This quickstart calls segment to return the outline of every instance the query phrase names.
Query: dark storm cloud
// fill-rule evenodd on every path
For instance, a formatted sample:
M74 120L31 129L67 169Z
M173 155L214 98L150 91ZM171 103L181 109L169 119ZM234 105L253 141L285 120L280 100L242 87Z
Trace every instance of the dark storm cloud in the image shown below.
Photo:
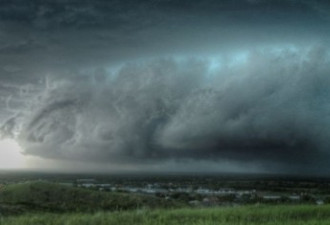
M157 56L164 54L188 53L193 54L200 52L207 53L233 47L243 47L266 41L298 41L296 37L303 39L326 37L328 30L328 13L322 9L327 8L326 2L316 1L219 1L212 0L204 1L176 1L172 0L116 1L35 1L4 1L0 2L0 26L1 30L0 43L0 67L15 67L25 72L17 72L17 76L24 82L38 79L42 73L55 72L62 73L67 70L79 70L83 67L93 67L106 64L117 63L130 59ZM11 76L0 74L5 79ZM203 39L207 43L200 43Z
M305 168L311 170L319 164L323 169L328 158L328 104L329 42L329 3L325 1L301 1L253 0L225 1L151 0L135 1L75 0L46 1L0 1L0 125L2 137L17 137L26 153L47 158L93 161L117 164L125 162L132 165L153 164L164 165L168 162L189 160L205 162L223 160L237 161L243 165L244 161L284 170ZM218 65L214 65L215 56L219 59Z
M233 68L223 68L210 73L208 61L195 59L180 61L172 59L155 60L148 63L129 64L125 66L112 78L105 83L98 83L91 80L78 83L68 80L65 85L56 85L42 94L42 99L37 104L21 133L21 138L28 153L47 157L102 161L117 163L122 161L136 163L156 162L171 159L183 159L208 160L227 159L241 161L256 161L265 165L275 162L285 167L293 163L298 167L307 166L314 168L316 161L324 167L324 157L329 158L328 143L330 106L328 102L330 80L326 74L330 73L329 62L323 48L314 48L309 50L296 52L284 50L277 54L266 51L251 51L246 62Z

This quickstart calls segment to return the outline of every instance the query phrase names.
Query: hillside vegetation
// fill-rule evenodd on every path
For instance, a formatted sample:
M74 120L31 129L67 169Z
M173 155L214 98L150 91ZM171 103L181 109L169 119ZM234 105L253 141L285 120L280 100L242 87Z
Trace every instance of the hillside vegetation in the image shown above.
M136 194L105 192L96 191L80 188L71 187L58 184L42 182L31 182L29 183L7 185L0 190L0 225L82 225L86 224L111 225L163 225L167 224L176 225L261 225L281 225L285 224L292 225L321 225L330 224L330 205L317 206L315 205L255 205L231 207L205 208L184 208L187 206L177 202L155 197Z
M176 202L155 197L136 194L104 192L66 186L58 184L43 182L30 182L32 183L27 183L8 185L4 187L0 190L0 212L2 215L11 214L18 214L24 212L77 212L94 212L102 210L103 211L124 210L142 208L160 208L175 207L180 205Z
M142 210L115 212L102 212L91 214L74 213L70 214L31 214L14 217L4 217L0 222L1 225L61 225L63 224L70 225L96 224L101 225L162 225L168 224L175 225L237 225L298 225L321 225L330 224L330 206L314 206L310 205L288 206L271 206L244 206L228 208L190 209L180 209Z

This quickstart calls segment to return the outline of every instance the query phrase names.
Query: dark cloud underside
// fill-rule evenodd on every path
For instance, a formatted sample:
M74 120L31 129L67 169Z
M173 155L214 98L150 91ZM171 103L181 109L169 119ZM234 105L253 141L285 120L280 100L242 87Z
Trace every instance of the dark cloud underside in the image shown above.
M327 1L271 1L257 0L217 1L213 0L199 1L157 0L129 1L34 1L0 1L0 128L2 137L18 139L26 154L61 160L86 161L115 165L124 163L136 167L162 165L172 161L178 168L187 161L192 162L234 162L243 166L247 163L261 165L261 170L288 171L326 173L330 153L328 149L330 97L329 88L330 83L329 48L330 6Z

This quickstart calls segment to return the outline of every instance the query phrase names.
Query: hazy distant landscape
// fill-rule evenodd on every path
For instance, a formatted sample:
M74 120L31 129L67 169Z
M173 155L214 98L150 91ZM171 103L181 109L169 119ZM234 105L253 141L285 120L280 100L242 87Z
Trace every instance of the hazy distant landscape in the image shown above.
M0 176L0 202L1 224L85 224L206 224L327 224L330 220L330 209L328 204L330 200L330 179L323 178L293 177L269 175L242 175L238 174L212 175L168 175L164 174L152 175L69 174L40 173L24 172L2 172Z

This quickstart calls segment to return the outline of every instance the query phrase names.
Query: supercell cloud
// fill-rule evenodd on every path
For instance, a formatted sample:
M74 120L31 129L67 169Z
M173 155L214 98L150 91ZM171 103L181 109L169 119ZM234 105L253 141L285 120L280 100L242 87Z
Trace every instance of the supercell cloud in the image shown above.
M260 172L294 172L323 174L329 171L327 163L330 159L329 141L330 129L330 58L329 49L330 5L325 1L202 1L195 3L188 1L163 0L153 1L87 1L77 2L72 0L55 2L50 1L15 4L12 0L1 3L0 18L1 39L0 48L0 88L1 100L0 123L1 137L17 139L26 154L48 159L91 162L101 165L126 165L137 168L171 167L178 171L188 163L192 171L197 171L199 163L217 165L210 170L221 170L226 165L228 171L238 165L242 167L257 165Z

